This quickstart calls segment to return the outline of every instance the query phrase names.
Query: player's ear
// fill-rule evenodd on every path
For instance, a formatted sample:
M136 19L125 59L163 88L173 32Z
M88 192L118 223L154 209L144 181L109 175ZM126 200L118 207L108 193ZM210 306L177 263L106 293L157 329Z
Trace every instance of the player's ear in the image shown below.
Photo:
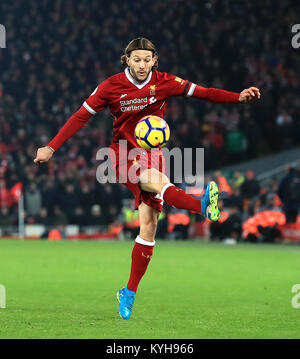
M152 67L153 65L154 67L157 63L157 60L158 58L155 54L152 59L153 63Z
M129 67L130 65L129 64L129 60L130 60L128 56L126 56L126 62Z

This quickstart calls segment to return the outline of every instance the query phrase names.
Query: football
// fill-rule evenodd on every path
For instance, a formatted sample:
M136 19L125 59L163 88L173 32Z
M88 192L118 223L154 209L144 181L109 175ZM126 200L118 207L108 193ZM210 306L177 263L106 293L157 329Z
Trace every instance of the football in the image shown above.
M152 115L148 115L139 120L136 126L135 131L135 137L138 145L147 150L154 148L161 148L165 146L169 139L170 135L170 130L168 125L165 120L157 116Z

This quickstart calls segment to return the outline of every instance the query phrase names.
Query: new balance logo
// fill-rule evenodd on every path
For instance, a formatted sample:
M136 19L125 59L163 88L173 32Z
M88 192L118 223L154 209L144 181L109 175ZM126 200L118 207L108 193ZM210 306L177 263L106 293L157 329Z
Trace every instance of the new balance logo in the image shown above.
M123 94L119 97L122 98L124 97L127 96L127 94Z
M148 259L151 259L152 256L150 255L145 255L142 251L142 256L143 256Z

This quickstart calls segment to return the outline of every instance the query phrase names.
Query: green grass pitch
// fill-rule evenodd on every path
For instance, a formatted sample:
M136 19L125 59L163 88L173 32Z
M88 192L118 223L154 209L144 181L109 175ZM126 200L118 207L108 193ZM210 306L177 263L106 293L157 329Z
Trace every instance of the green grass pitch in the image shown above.
M0 283L6 287L6 309L0 309L0 338L109 338L113 339L130 338L172 338L179 339L202 338L300 338L300 309L292 308L292 286L300 282L300 247L295 245L253 245L239 244L234 246L196 241L157 241L152 260L138 290L132 317L128 322L119 318L116 291L126 284L129 273L133 241L60 241L56 242L42 241L0 240Z

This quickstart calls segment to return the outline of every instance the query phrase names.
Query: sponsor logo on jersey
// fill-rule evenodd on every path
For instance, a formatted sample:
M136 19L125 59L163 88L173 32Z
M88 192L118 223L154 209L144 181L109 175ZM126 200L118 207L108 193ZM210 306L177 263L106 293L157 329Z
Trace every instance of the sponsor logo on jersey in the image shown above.
M152 104L156 102L157 100L153 95L150 99L149 97L149 104Z
M140 98L135 98L133 99L120 101L121 110L122 112L133 111L139 111L143 109L147 106L156 102L158 100L153 96L149 98L149 104L148 101L148 97Z
M123 106L134 104L145 103L149 102L148 101L148 97L144 97L146 98L136 98L128 100L120 101L120 105Z

